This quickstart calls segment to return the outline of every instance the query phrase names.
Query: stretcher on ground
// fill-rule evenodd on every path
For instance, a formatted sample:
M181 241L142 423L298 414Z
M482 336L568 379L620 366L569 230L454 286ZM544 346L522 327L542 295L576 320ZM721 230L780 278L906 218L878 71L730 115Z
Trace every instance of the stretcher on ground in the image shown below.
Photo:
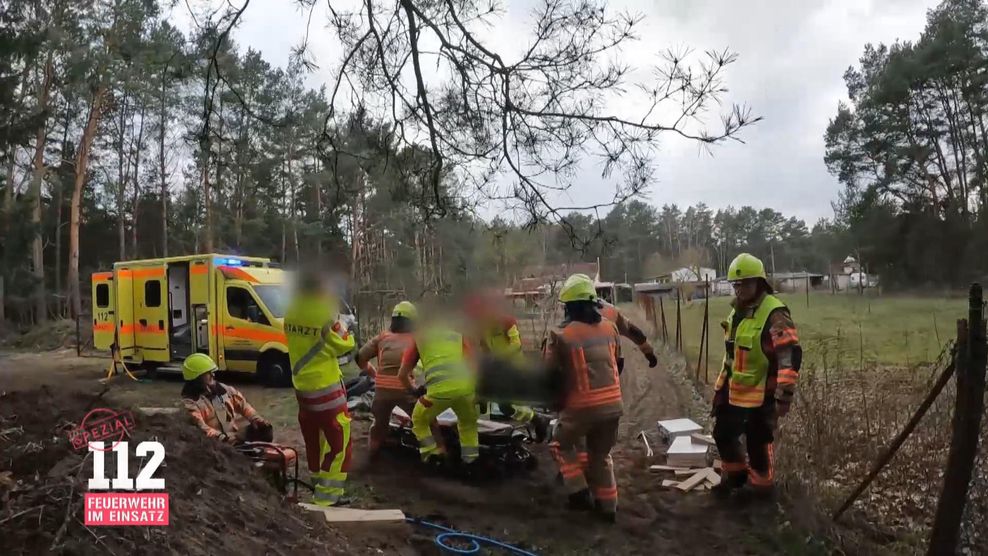
M482 417L478 422L478 428L480 444L480 455L474 467L481 470L485 476L495 477L505 476L530 471L536 468L538 462L526 446L534 441L526 426ZM417 455L419 446L412 429L412 421L410 416L400 408L396 407L392 412L389 425L390 435L394 445ZM452 410L447 409L437 417L446 450L448 462L459 462L459 442L457 428L457 417Z

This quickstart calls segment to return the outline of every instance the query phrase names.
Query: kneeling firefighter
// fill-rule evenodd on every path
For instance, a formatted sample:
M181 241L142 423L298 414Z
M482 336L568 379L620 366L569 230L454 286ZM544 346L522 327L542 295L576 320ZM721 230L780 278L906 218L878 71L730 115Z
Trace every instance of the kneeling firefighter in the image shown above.
M735 298L732 302L732 309L725 323L725 356L722 369L717 379L712 413L715 418L713 435L722 460L724 478L714 491L721 496L747 484L762 493L771 492L774 482L773 440L778 417L788 414L794 394L802 355L795 326L786 305L774 295L761 261L750 254L744 253L737 256L729 267L728 277L734 288ZM745 436L746 455L740 439Z
M419 444L420 455L425 463L440 464L443 460L440 448L429 426L445 409L451 409L456 414L460 446L460 456L463 463L470 464L477 460L479 452L478 410L475 393L475 376L468 360L470 349L462 335L450 327L431 322L416 331L411 344L402 357L399 379L407 391L418 398L412 413L413 432ZM411 379L412 370L420 360L424 370L425 386L415 388Z
M375 379L375 395L371 410L373 421L370 431L369 452L372 457L378 454L387 436L392 412L395 407L399 407L409 415L413 413L416 400L406 389L398 377L403 356L414 341L412 334L417 314L417 308L408 301L402 301L393 308L389 329L382 332L364 344L360 349L356 358L357 365ZM438 425L433 423L433 437L439 437ZM369 362L376 358L377 364L376 368Z
M196 353L187 357L183 363L183 377L185 381L181 394L185 408L195 424L209 437L230 444L251 457L265 469L284 474L296 459L295 449L273 443L273 426L259 415L239 390L216 380L214 374L217 369L216 363L206 354Z
M559 467L565 487L569 494L569 506L574 509L596 509L605 520L612 522L616 519L618 493L610 452L616 441L623 408L618 361L620 354L619 334L614 323L602 318L597 308L594 284L587 276L574 275L567 279L560 292L559 299L565 306L565 319L559 328L550 332L544 357L548 367L561 370L564 376L564 393L558 428L550 445L550 450ZM588 460L585 469L580 460L581 446L586 446Z
M271 424L260 416L238 389L215 380L214 372L218 369L216 363L206 354L196 353L187 357L183 363L183 378L185 382L181 394L184 406L196 425L209 437L231 444L253 441L270 442L273 436L273 430Z
M297 291L285 313L284 326L292 369L292 379L299 407L298 418L306 449L308 467L312 475L314 490L313 502L318 505L337 505L347 502L343 495L351 458L350 418L338 357L350 352L355 346L355 339L339 320L339 306L336 298L316 274L302 274Z

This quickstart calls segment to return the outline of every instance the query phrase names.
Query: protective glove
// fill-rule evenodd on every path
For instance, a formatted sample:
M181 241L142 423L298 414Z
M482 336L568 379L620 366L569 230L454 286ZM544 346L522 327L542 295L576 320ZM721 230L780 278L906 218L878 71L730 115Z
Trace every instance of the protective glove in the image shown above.
M649 368L653 368L657 366L658 361L657 358L654 353L646 353L645 356L649 364Z
M237 438L233 436L228 435L225 433L220 433L219 437L218 437L220 441L226 444L232 445L236 446L239 442Z
M414 397L419 398L425 396L427 392L427 390L425 386L419 386L411 392Z

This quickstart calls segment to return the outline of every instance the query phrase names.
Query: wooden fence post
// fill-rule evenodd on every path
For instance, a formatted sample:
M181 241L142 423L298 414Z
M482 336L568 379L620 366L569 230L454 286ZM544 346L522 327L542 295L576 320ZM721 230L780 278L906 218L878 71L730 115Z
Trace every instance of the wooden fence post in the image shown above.
M676 308L676 338L675 336L676 348L678 351L682 352L682 336L681 313L681 290L677 287Z
M931 533L927 554L931 556L957 553L962 519L977 453L984 404L987 350L983 312L983 293L980 284L972 284L969 295L969 333L967 345L960 350L956 376L956 399L952 423L952 437L943 484Z
M696 380L699 381L700 371L700 367L703 360L704 352L703 347L706 339L707 333L707 324L706 313L703 320L701 333L700 342L698 346L698 357L695 375Z
M663 297L659 296L659 303L661 319L661 331L663 342L668 345L668 331L667 322L664 310L664 306Z
M704 380L705 384L709 384L709 345L710 341L709 332L709 301L711 293L709 279L706 282L706 294L704 310L704 321L705 341L701 344L700 349L704 350L704 359L705 363Z

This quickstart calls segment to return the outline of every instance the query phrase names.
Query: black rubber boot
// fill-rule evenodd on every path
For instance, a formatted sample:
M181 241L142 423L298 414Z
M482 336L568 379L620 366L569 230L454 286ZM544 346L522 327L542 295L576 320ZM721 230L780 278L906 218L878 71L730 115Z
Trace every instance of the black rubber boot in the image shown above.
M594 507L592 497L589 489L584 489L580 491L569 495L568 500L568 506L571 510L582 511L591 511Z
M737 475L733 476L728 474L723 474L719 484L711 488L711 493L718 498L728 498L731 494L731 493L740 489L746 484L747 480L746 475Z
M594 505L595 512L598 517L604 522L612 524L616 523L616 511L604 510L601 506L600 502L595 500Z
M548 430L550 422L549 418L543 415L536 413L533 417L531 422L535 433L535 440L537 443L541 443L545 441L548 435Z

